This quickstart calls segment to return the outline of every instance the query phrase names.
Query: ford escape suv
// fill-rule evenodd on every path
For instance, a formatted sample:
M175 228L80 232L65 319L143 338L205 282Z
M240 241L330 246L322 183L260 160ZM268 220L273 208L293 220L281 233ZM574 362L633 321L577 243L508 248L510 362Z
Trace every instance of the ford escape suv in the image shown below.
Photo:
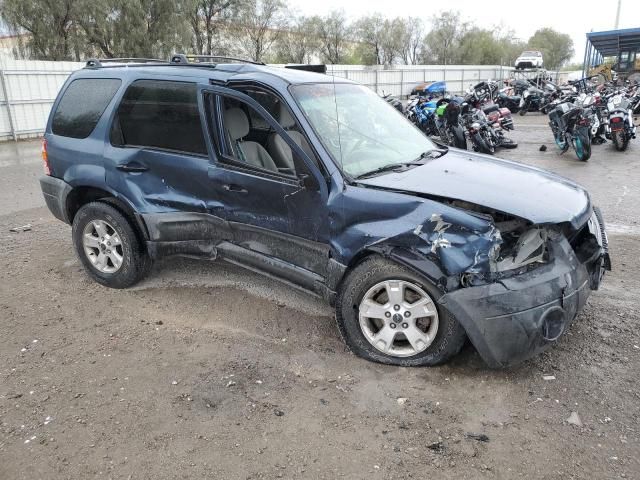
M439 148L371 90L349 81L320 74L254 64L175 55L169 62L109 63L94 60L70 76L53 105L43 144L44 175L40 181L46 202L53 215L72 226L72 243L90 278L113 289L129 287L146 275L154 259L169 255L186 255L227 261L260 272L321 296L335 305L338 328L353 352L370 360L403 366L436 365L456 355L467 337L489 366L507 366L523 360L559 340L610 266L603 220L586 191L571 181L536 168L460 150Z

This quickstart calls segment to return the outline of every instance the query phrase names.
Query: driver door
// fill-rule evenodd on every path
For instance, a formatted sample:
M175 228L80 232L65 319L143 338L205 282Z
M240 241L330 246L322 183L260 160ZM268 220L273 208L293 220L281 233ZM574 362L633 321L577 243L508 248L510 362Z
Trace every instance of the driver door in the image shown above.
M266 271L313 290L316 282L324 280L329 258L329 235L327 207L328 190L326 182L316 164L262 106L249 96L232 89L215 86L205 86L198 91L205 123L208 127L210 147L215 154L209 169L210 186L221 203L221 209L230 226L234 246L233 251L222 252L226 257L251 267ZM279 169L272 160L266 145L261 143L252 130L257 123L256 119L260 119L260 128L263 132L266 126L291 149L294 168ZM264 138L264 132L259 137Z

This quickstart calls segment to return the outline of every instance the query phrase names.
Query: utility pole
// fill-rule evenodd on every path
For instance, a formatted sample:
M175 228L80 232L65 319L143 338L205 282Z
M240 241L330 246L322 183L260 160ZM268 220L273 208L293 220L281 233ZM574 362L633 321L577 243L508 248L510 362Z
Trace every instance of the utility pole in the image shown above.
M616 14L615 25L615 29L616 31L619 27L619 23L621 8L621 1L623 0L618 0L617 12Z

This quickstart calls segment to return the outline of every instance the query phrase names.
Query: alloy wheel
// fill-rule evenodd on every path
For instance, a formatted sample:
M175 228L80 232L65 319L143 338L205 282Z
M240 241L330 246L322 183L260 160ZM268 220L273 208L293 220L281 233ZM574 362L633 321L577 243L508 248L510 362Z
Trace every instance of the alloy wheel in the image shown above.
M408 357L416 355L427 349L433 342L438 330L438 313L434 302L427 292L416 284L402 280L387 280L378 283L369 289L365 294L359 306L359 322L361 330L366 339L380 352L397 357Z
M115 273L121 268L124 256L122 242L120 236L110 224L102 220L91 220L84 228L82 237L82 241L85 254L93 266L101 273Z

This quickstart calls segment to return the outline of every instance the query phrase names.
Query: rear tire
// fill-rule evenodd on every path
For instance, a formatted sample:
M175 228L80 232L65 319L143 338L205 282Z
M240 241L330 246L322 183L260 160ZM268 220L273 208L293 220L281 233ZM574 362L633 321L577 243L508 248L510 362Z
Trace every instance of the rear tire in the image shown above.
M454 143L454 147L466 150L467 148L467 144L465 136L464 131L461 126L455 126L451 128L451 132L453 137Z
M80 208L76 214L73 221L72 237L76 252L86 271L95 281L107 287L120 289L130 287L142 279L148 272L152 263L131 222L114 207L103 202L98 201L89 203ZM105 243L109 238L118 240L109 245ZM99 232L106 230L103 238Z
M339 330L345 342L354 354L371 361L400 366L432 366L444 363L457 354L463 346L466 336L465 330L454 317L435 301L442 295L436 288L409 270L395 263L378 256L373 256L366 259L347 274L338 295L336 303L336 316ZM372 288L388 280L402 282L420 288L431 300L436 312L437 326L432 340L426 348L413 355L401 356L385 353L372 344L361 324L360 311L361 302ZM400 325L405 322L411 322L411 318L401 314L402 318L395 332L402 333L404 327ZM403 342L402 335L396 335L395 340L391 341L392 345ZM383 319L383 325L388 328L393 318ZM386 303L391 303L389 298Z
M622 131L617 131L612 133L612 139L614 144L617 151L624 151L628 148L629 142L629 137Z

